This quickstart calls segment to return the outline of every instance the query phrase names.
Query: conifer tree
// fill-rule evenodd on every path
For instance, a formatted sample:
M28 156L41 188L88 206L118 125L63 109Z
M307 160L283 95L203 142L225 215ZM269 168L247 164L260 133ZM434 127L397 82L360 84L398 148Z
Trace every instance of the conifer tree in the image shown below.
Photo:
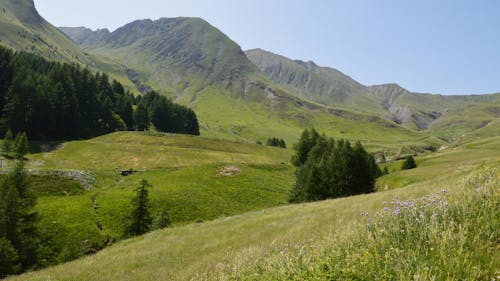
M14 150L15 158L18 159L23 159L26 154L29 153L29 145L26 133L22 132L24 133L21 133L17 134L14 145Z
M0 201L0 236L9 241L16 252L23 269L26 269L35 264L37 260L36 252L38 243L38 235L36 225L38 218L37 214L34 209L36 202L36 198L29 188L29 184L25 170L23 161L18 161L13 169L8 175L1 186Z
M161 229L170 226L171 222L171 219L169 214L167 208L163 208L158 217L155 223L155 228L157 229Z
M14 142L12 131L9 129L8 129L4 137L2 145L2 149L5 154L9 154L12 151Z
M19 259L17 251L15 250L10 241L5 238L0 237L0 278L3 278L9 275L17 273L21 270L21 266L19 263Z
M152 220L149 210L149 197L148 199L149 190L148 190L151 186L144 178L141 182L139 187L135 189L136 195L132 200L132 204L133 208L131 215L131 221L129 225L127 230L127 234L134 236L143 234L149 231L151 226Z
M143 103L140 103L137 107L134 113L134 120L136 128L139 131L143 131L148 129L150 121L149 115L148 111L146 107Z
M417 166L415 162L413 157L412 156L408 156L403 163L401 169L404 170L416 168Z

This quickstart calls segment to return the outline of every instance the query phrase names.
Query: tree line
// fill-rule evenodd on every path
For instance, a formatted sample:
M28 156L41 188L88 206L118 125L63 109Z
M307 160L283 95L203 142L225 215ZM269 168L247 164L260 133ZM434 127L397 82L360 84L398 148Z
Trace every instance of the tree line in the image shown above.
M292 158L292 163L297 167L296 176L296 182L292 189L290 198L290 202L303 202L320 200L373 192L375 187L375 179L383 174L382 173L375 161L374 157L366 151L359 141L352 146L349 141L342 139L336 141L323 135L319 135L317 131L311 129L303 132L297 144L294 148L296 153Z
M280 138L274 137L270 138L269 138L266 143L267 146L271 146L283 148L286 148L286 144L284 140Z
M51 139L69 139L88 138L116 131L129 130L145 130L152 124L158 131L199 135L198 121L194 112L189 108L175 104L165 97L154 92L147 94L142 98L136 98L119 83L115 80L111 81L105 73L93 73L88 69L75 64L67 64L55 62L50 62L39 56L23 52L14 52L6 48L0 47L0 133L4 134L9 128L14 133L25 132L30 139L46 140Z

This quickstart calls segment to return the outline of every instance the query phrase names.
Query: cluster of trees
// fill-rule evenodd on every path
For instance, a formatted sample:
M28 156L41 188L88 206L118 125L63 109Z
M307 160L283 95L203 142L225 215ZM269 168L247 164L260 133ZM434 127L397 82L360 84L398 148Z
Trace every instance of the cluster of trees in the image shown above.
M0 278L27 270L32 268L36 265L39 242L40 241L36 225L37 225L38 217L34 209L36 202L36 197L31 191L25 170L23 161L17 161L14 167L0 186Z
M98 73L93 74L87 68L83 69L78 65L63 64L55 62L50 62L36 55L23 52L15 53L8 49L0 47L0 125L4 132L10 128L14 133L25 132L32 139L65 139L86 138L120 130L143 130L149 127L150 120L158 130L178 133L199 134L196 116L193 111L185 107L174 104L166 98L154 93L145 96L142 100L143 105L134 110L134 106L139 101L117 81L110 81L106 74Z
M152 91L142 97L138 104L137 109L134 115L137 130L146 130L150 122L154 125L157 130L165 132L184 133L184 134L199 135L199 125L196 115L193 110L183 106L174 103L164 96L162 96L156 92Z
M366 152L360 142L356 142L353 147L349 141L341 139L336 141L323 135L319 135L314 129L303 131L299 142L295 147L296 153L292 159L293 164L297 167L297 179L292 191L290 199L291 202L300 202L320 200L365 193L373 192L375 187L375 179L382 174L372 155Z
M286 148L286 144L284 140L280 138L272 137L274 138L269 138L266 143L267 146L272 146L277 147Z

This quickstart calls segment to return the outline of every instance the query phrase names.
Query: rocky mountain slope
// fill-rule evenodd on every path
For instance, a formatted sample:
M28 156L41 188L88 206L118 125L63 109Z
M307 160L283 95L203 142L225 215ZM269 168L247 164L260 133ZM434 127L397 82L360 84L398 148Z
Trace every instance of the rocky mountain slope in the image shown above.
M389 84L370 86L364 86L343 73L331 68L317 66L313 61L305 62L291 59L259 49L246 51L247 56L270 79L302 97L321 103L327 106L334 106L372 114L376 114L409 128L417 130L449 130L452 134L453 128L463 126L463 123L471 123L466 126L471 130L479 129L486 124L499 117L496 113L500 94L488 95L473 95L455 96L415 93L409 91L396 84ZM473 120L463 120L459 115L465 112L472 113L468 110L471 106L480 107L487 105L492 107L480 117Z

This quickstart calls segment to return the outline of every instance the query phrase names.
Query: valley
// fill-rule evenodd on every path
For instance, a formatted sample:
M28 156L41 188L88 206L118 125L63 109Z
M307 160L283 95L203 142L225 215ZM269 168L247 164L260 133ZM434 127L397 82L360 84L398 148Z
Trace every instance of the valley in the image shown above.
M498 277L500 262L498 250L498 192L500 177L500 93L460 95L415 93L396 84L364 85L333 67L320 66L312 61L295 60L261 49L243 50L235 41L203 18L183 17L135 20L112 31L82 27L55 27L39 14L33 0L0 0L0 125L1 143L0 192L0 276L10 280L410 280L491 280ZM302 180L321 187L334 173L339 182L349 182L362 173L374 177L368 192L349 191L314 202L298 203L290 199ZM139 200L138 189L145 181L148 187L145 202L147 231L133 236L128 229ZM36 254L26 254L11 229L19 231L18 237L33 233ZM16 205L19 218L33 218L33 229L10 224ZM405 170L401 165L410 157L416 161L416 168ZM270 146L270 139L282 140L282 147ZM26 132L30 144L23 147L21 137ZM305 161L314 155L318 161ZM303 162L296 162L302 152Z

